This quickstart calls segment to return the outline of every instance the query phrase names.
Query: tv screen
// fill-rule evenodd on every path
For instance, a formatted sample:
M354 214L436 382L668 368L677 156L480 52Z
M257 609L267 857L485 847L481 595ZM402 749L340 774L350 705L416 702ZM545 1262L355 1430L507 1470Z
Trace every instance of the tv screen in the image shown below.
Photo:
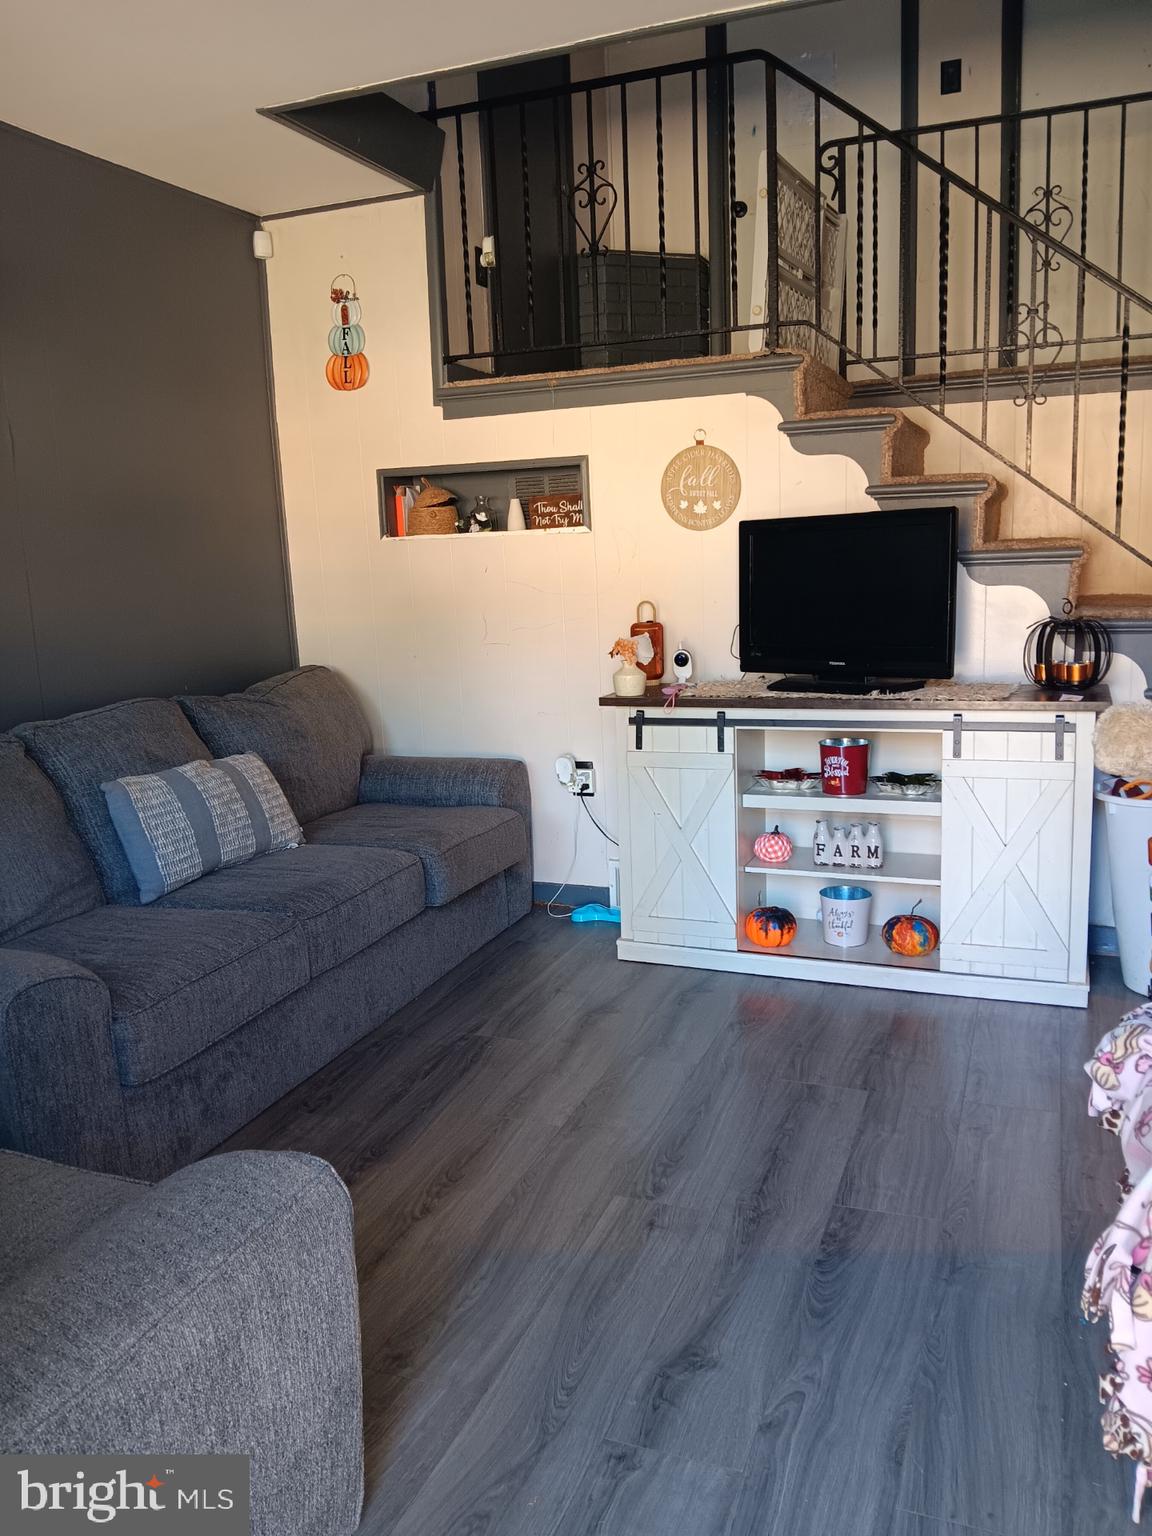
M740 665L745 672L811 673L824 680L951 678L953 672L957 551L957 509L928 508L745 521L740 524Z

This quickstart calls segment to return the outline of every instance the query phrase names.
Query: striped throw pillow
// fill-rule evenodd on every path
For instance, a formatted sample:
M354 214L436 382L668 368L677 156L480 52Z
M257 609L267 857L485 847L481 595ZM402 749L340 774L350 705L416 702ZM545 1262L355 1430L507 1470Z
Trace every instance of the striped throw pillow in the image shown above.
M148 903L215 870L241 864L260 854L295 847L304 841L302 830L274 776L259 755L247 753L207 762L195 761L158 773L122 777L101 785L112 821L134 875L142 904Z

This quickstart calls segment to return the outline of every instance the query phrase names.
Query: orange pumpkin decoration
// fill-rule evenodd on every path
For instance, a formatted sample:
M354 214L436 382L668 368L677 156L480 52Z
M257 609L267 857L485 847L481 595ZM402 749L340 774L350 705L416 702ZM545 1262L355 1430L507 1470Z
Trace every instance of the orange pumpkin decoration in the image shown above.
M882 927L882 938L887 947L894 953L911 958L920 958L932 953L938 946L940 939L939 927L928 918L917 913L918 901L909 913L899 914L889 919Z
M333 355L329 357L325 370L327 381L335 390L346 391L359 389L368 381L369 367L367 358L362 352L348 355Z
M746 937L757 946L771 949L788 946L796 936L797 928L796 920L792 913L782 907L771 906L755 908L747 914L744 924Z

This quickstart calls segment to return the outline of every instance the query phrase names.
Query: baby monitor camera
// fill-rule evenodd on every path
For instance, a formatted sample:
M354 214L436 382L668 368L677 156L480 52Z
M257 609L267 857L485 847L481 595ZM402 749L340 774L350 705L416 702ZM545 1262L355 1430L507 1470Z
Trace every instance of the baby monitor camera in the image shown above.
M693 673L693 656L682 644L676 651L672 658L672 665L673 673L677 683L686 684L691 680Z

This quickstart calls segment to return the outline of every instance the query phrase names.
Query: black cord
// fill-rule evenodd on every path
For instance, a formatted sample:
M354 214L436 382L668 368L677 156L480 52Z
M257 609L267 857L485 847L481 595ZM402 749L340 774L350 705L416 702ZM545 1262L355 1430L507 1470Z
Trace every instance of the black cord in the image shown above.
M736 639L739 629L739 622L733 630L730 642L730 654L735 660L739 661L740 657L736 648ZM748 674L742 670L740 675L742 682Z
M605 839L618 848L620 846L617 840L607 833L590 811L586 803L586 796L580 793L577 797L592 823Z

